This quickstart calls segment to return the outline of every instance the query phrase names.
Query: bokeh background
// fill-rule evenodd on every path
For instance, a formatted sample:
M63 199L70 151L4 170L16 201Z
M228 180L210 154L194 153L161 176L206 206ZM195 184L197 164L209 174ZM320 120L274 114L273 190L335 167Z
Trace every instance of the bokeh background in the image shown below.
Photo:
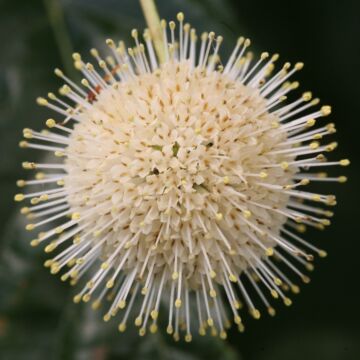
M0 360L83 359L89 360L118 359L234 359L257 360L307 359L348 360L360 359L359 276L360 235L359 228L359 130L360 2L348 0L304 0L300 2L257 0L157 0L161 16L170 20L181 10L198 30L213 30L225 37L223 53L227 54L240 34L251 37L255 53L261 51L280 52L283 61L305 61L305 68L298 77L304 91L311 90L325 102L333 105L332 119L336 124L338 130L336 137L340 145L335 154L336 158L351 157L352 166L340 170L350 178L346 185L333 184L322 188L324 192L336 192L338 204L332 226L323 233L308 231L307 238L328 251L328 258L316 261L311 283L303 286L292 307L277 306L278 314L274 319L264 315L260 321L248 319L244 335L231 330L227 343L211 338L197 338L189 345L182 342L175 344L168 336L161 333L141 338L131 328L124 334L117 333L115 321L105 324L88 306L72 304L73 289L49 274L42 264L45 258L41 250L28 245L30 237L23 229L24 221L19 215L19 208L13 201L16 180L25 176L20 161L39 158L39 154L21 150L17 145L22 136L22 127L41 128L49 113L35 104L36 97L58 89L61 84L53 75L53 68L60 67L77 77L72 68L71 52L78 51L86 55L91 47L104 48L103 41L108 37L128 40L131 29L135 27L141 29L145 26L138 0L1 0L0 5L0 274Z

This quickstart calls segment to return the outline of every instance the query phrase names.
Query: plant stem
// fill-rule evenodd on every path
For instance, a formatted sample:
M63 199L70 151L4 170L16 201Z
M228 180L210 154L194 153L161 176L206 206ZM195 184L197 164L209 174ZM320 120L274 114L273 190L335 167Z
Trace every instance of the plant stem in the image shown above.
M77 77L77 73L74 70L71 59L71 55L73 51L71 41L67 31L64 16L63 10L61 6L59 1L53 0L44 0L44 4L47 12L48 18L54 33L55 38L62 60L63 65L67 73L71 76L75 78Z
M160 20L154 0L139 0L150 32L159 61L162 64L165 60L165 51Z

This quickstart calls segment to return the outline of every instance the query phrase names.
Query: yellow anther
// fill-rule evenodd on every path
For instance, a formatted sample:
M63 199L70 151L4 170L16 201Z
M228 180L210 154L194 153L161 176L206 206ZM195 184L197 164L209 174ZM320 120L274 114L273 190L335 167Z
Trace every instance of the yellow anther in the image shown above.
M327 252L323 250L320 250L318 253L320 257L324 258L327 257Z
M311 142L309 145L310 149L314 149L313 150L318 148L320 146L319 142L313 141L315 142Z
M300 291L300 290L299 286L292 284L291 286L291 290L294 294L298 294Z
M261 171L259 175L260 177L260 178L264 179L268 177L268 175L265 171Z
M49 197L47 194L42 194L39 199L41 200L39 201L47 201Z
M300 70L304 67L304 63L303 62L300 62L296 63L294 67L296 70Z
M45 174L41 172L37 173L35 176L36 180L41 180L45 178Z
M183 12L179 12L177 15L177 20L180 22L184 21L184 16Z
M267 310L269 315L271 316L275 316L276 314L276 312L274 308L272 307L268 307Z
M223 214L219 212L220 213L216 213L216 218L219 222L220 221L223 219Z
M62 233L64 230L60 225L59 227L58 227L55 229L55 233L58 234Z
M278 298L278 292L277 294L276 290L272 289L271 290L270 292L272 297L276 299Z
M310 104L313 106L318 105L320 103L320 99L318 98L316 98L312 100Z
M237 282L237 277L233 274L229 274L229 280L232 282Z
M189 342L188 343L192 341L192 335L190 334L186 334L185 337L185 342Z
M78 61L82 60L81 59L81 55L78 53L76 52L72 54L72 56L73 60Z
M267 248L266 251L266 255L269 256L273 256L274 252L273 248Z
M179 298L175 300L175 306L176 308L180 308L182 304L181 298L180 300Z
M251 40L248 38L247 38L244 43L245 48L246 47L249 47L251 44Z
M150 325L150 333L154 334L155 333L157 332L158 328L157 324L154 323Z
M56 126L56 123L54 119L48 119L46 122L46 126L50 128L54 128L52 127Z
M35 227L35 225L33 224L27 224L25 228L26 230L30 231L34 229Z
M334 123L330 123L326 125L326 128L329 133L332 134L336 132L335 124Z
M215 290L213 289L211 289L209 293L211 298L215 298L216 296L217 295Z
M306 178L305 178L301 180L300 183L300 184L304 186L309 184L310 182L310 180Z
M158 311L154 309L155 310L152 310L150 314L152 319L155 320L157 319L159 314Z
M213 280L216 276L216 272L212 270L211 270L209 276L210 274L210 276Z
M246 219L250 218L252 214L251 211L247 210L244 210L243 212L244 216Z
M274 130L275 129L279 128L280 125L278 121L273 121L271 122L271 126Z
M108 289L112 288L114 285L114 281L115 280L111 279L107 281L106 286Z
M285 170L288 169L289 165L287 162L281 162L280 167L281 165L281 168Z
M23 162L22 165L23 168L27 170L35 169L36 168L36 164L32 162Z
M124 323L120 323L118 327L118 329L120 332L124 332L126 329L126 324Z
M287 306L293 305L292 304L292 303L291 299L290 299L286 297L283 299L284 304Z
M173 280L177 280L179 276L179 273L175 271L172 273L172 278Z
M171 335L173 332L173 326L172 325L168 325L166 330L167 334Z
M241 317L237 315L235 315L234 318L234 323L238 325L239 324L242 322Z
M160 22L161 27L164 29L166 29L167 25L167 24L166 20L162 19Z
M138 38L138 30L137 29L133 29L131 32L131 36L135 39Z
M38 239L35 239L31 241L30 244L32 247L38 246L40 242Z
M142 322L142 318L143 317L139 316L135 319L135 326L141 326Z
M74 245L75 244L79 244L81 241L81 237L78 235L76 235L73 240Z
M110 320L111 316L108 312L107 314L104 315L103 318L104 321L107 322Z
M94 48L93 47L90 51L91 55L95 57L98 57L99 55L98 50Z
M120 300L118 304L118 308L120 309L124 309L126 306L126 301L124 300Z
M20 193L18 195L17 193L14 197L14 200L17 202L23 201L25 197L24 194Z
M28 142L26 141L20 141L19 143L19 147L22 148L26 148L28 146Z
M55 263L51 266L50 273L53 274L57 274L60 270L60 268L57 263Z
M51 243L45 247L45 252L48 253L49 253L56 249L57 245L57 243L55 242L53 242Z
M325 105L326 106L322 106L321 111L323 116L327 116L331 114L331 106Z
M72 212L71 219L74 220L79 220L80 218L80 213L76 212L74 212L73 214Z
M143 287L141 290L141 294L144 295L146 295L148 291L148 288L147 287Z
M79 303L81 300L82 296L80 294L76 294L78 295L75 295L73 299L74 303Z
M343 159L339 161L341 167L342 166L348 166L350 164L350 160L348 159Z
M81 82L82 85L86 87L89 87L89 83L87 79L82 79Z
M31 204L34 205L38 204L40 201L40 199L35 197L36 198L32 198L30 201Z
M103 262L101 265L101 269L105 270L109 268L109 263L107 262Z
M260 311L254 308L252 309L251 310L251 314L254 318L255 319L260 319L261 316Z
M44 263L44 266L47 267L51 267L53 264L53 260L49 259L50 260L46 260Z
M42 106L46 106L48 103L48 102L45 98L41 97L38 97L37 100L36 99L38 105Z
M304 92L302 95L302 99L305 101L310 101L312 97L312 93L310 92Z
M292 65L288 62L286 62L283 66L283 70L288 70L291 66Z
M70 94L72 90L71 89L68 85L64 85L59 89L59 93L64 96ZM90 70L91 70L91 66L87 66L87 69Z
M343 183L345 183L347 181L347 177L345 176L342 176L338 177L338 182Z
M21 207L20 213L24 215L29 214L30 213L30 209L27 207L23 207L22 209Z
M207 321L208 326L212 327L213 325L214 327L214 322L212 318L208 318Z
M307 119L306 125L307 127L311 127L315 125L316 121L315 119L309 119L308 121Z
M55 68L54 72L56 76L61 77L63 77L64 74L63 73L60 69L56 68Z
M169 23L169 27L172 31L173 30L176 28L176 25L174 21L170 21Z
M99 300L95 300L92 304L91 306L93 310L97 310L99 309L101 305L101 301Z
M228 176L224 176L223 179L224 184L229 184L230 180Z
M335 150L338 145L338 143L337 142L334 142L330 143L330 144L326 146L326 151L327 151L329 152Z
M241 322L238 326L238 331L242 333L245 331L245 327Z
M260 55L261 60L264 60L269 57L269 53L268 52L265 52L261 53L261 57Z
M56 100L57 98L55 94L51 92L50 93L49 91L48 96L51 100Z

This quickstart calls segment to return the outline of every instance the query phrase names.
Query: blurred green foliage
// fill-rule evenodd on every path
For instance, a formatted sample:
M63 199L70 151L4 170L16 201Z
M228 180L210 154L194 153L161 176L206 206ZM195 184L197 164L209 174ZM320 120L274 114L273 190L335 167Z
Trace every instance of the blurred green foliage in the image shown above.
M288 2L221 0L157 0L162 18L173 19L179 10L184 11L190 22L200 30L212 30L225 36L224 53L229 51L239 34L251 36L259 48L279 52L292 61L303 59L308 66L301 77L305 90L312 88L328 102L334 104L339 141L342 146L336 157L353 154L354 165L349 169L350 183L336 191L340 205L332 228L323 234L309 233L309 238L330 251L330 258L324 261L314 275L312 283L299 295L291 309L280 308L276 319L248 320L245 335L232 331L227 342L211 338L195 338L191 344L175 343L168 336L161 333L140 338L131 327L122 335L117 331L115 322L103 323L98 313L93 312L87 305L73 305L71 288L50 275L42 265L45 258L40 248L35 250L28 245L30 237L23 229L24 219L18 215L18 209L13 202L13 196L16 192L15 181L24 176L20 165L23 160L36 159L40 154L21 151L17 146L23 127L41 128L49 113L35 105L35 97L58 88L60 84L52 74L54 67L61 67L71 74L71 50L79 51L85 55L91 47L104 48L104 39L108 37L129 40L131 28L144 28L144 22L137 0L28 0L4 1L0 2L0 41L2 48L0 58L0 179L1 185L0 240L0 358L5 360L72 359L187 359L235 359L258 360L305 359L350 360L360 358L357 276L357 265L360 248L357 237L358 227L359 168L356 160L359 125L357 108L359 51L359 3L354 1L304 1L294 7Z

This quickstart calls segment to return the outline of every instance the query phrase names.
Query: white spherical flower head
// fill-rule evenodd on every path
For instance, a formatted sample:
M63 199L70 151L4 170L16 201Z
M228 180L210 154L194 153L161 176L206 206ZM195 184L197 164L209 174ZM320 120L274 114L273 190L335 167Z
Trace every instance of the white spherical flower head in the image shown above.
M143 46L134 30L135 47L127 50L122 42L117 47L112 40L106 41L113 55L104 61L96 49L90 50L100 68L84 62L79 54L74 54L75 67L85 76L79 87L58 69L54 72L66 82L60 92L70 103L50 93L49 100L40 97L37 101L61 114L61 120L49 119L46 123L51 130L40 132L24 129L24 137L38 142L23 141L20 146L54 152L57 157L65 157L64 162L36 163L24 162L25 169L45 169L47 173L37 173L34 180L18 180L18 186L41 185L41 189L15 196L17 202L29 197L32 206L21 209L23 213L36 220L26 226L29 231L52 222L54 226L39 234L32 244L48 243L44 251L51 252L59 246L59 254L45 263L53 273L63 272L62 279L76 283L85 281L75 301L93 301L93 307L98 308L109 292L113 296L104 317L105 321L122 311L119 330L123 332L131 315L141 335L156 331L160 307L167 308L167 331L179 340L180 328L185 328L185 340L190 341L195 326L203 336L207 329L225 339L230 316L242 332L244 328L239 312L243 301L254 318L260 318L260 306L264 306L270 315L276 314L268 298L281 298L286 305L292 304L287 291L298 292L300 288L283 272L286 267L304 282L310 281L299 266L312 270L313 252L326 257L326 252L306 242L297 232L303 232L306 225L323 229L332 213L312 203L335 204L334 196L309 192L303 188L311 181L347 181L343 176L332 178L315 171L318 167L349 164L349 160L327 161L323 153L333 150L337 143L320 145L321 138L336 132L333 124L322 125L313 131L314 120L330 114L330 106L309 110L320 102L307 91L298 99L284 103L287 94L299 84L287 81L304 64L286 65L273 74L276 55L262 54L255 62L246 50L251 42L240 37L227 62L223 63L218 55L222 37L204 33L198 46L195 30L183 22L183 15L179 14L179 39L175 40L176 24L169 22L170 35L163 21L164 59L161 63L155 53L149 32L145 30ZM193 297L195 312L189 308Z

